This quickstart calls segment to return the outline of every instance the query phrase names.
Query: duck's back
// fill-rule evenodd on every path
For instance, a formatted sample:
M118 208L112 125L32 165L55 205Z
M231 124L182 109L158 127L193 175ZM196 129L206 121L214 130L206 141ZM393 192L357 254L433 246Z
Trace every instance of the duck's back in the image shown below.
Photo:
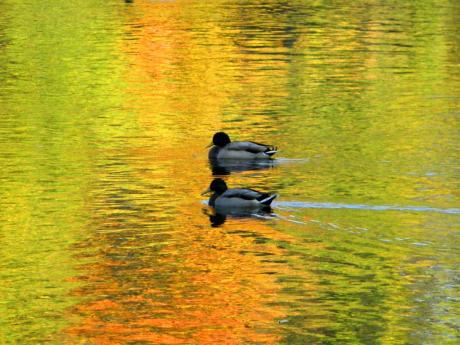
M217 198L214 201L216 207L227 208L259 208L262 204L269 205L276 195L272 195L268 193L262 193L255 190L249 189L229 189ZM267 203L264 202L266 199Z
M225 193L214 200L214 204L216 208L227 209L251 209L258 208L261 204L254 198L244 198L244 195L240 194L234 194L239 190L230 190ZM227 193L231 191L233 193Z

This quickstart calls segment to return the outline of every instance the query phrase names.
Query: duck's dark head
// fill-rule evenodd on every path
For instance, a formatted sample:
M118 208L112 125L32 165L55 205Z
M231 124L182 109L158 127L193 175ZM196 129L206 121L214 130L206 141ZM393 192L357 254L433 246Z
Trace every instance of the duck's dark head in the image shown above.
M201 195L206 195L211 193L212 192L214 193L211 199L216 197L222 194L228 189L226 184L224 180L220 178L215 178L211 183L209 187L206 191L202 192Z
M213 143L214 145L219 147L223 147L231 142L230 138L229 137L226 133L222 132L218 132L214 134L213 139Z
M220 195L222 194L228 189L226 184L224 180L220 178L215 178L211 183L209 189L211 191L218 195Z

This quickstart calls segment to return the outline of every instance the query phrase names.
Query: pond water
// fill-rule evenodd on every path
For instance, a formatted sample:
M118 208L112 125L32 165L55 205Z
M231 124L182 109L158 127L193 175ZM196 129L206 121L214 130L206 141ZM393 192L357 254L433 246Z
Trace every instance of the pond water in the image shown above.
M353 2L284 0L246 1L87 1L41 2L8 0L0 2L0 344L458 344L460 333L460 152L459 148L460 82L460 3L453 0L403 2L370 0ZM247 187L279 193L271 214L242 217L217 217L200 194L218 174L232 187ZM206 145L215 131L226 130L234 139L265 142L279 146L278 158L271 165L209 167Z

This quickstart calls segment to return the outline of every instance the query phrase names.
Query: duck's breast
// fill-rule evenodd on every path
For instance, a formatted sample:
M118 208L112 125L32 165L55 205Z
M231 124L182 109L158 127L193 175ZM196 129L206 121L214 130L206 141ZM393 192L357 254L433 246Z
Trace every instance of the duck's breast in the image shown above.
M219 155L220 148L216 146L212 146L208 153L208 157L210 160L214 160L218 158L218 153Z

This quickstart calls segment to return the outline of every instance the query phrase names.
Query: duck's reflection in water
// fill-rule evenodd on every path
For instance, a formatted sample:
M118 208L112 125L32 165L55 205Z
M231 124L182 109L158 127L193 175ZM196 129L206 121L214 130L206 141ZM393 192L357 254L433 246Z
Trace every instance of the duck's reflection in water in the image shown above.
M209 217L209 220L212 227L218 227L222 225L226 222L228 218L240 219L245 218L253 218L268 219L276 217L271 207L268 206L264 208L256 211L237 211L227 212L224 210L217 210L213 208L206 208L202 210L204 214Z
M209 162L212 173L214 176L223 175L228 175L234 172L241 172L253 170L260 170L272 168L276 165L276 161L271 159L257 160L247 160L225 159L210 159Z

